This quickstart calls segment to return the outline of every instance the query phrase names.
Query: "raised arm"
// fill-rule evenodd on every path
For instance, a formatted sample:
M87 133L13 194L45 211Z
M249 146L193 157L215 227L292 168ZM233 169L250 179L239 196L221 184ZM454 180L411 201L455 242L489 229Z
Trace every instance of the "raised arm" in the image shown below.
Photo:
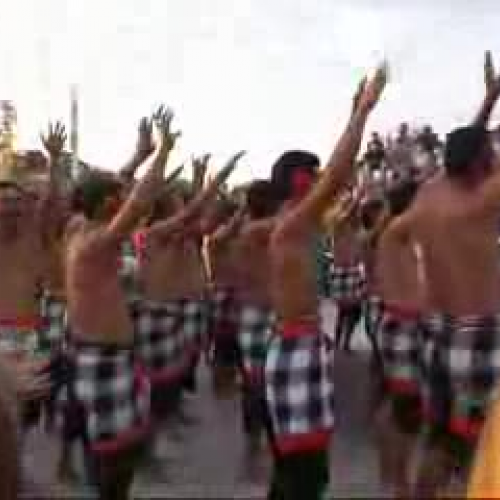
M246 207L242 206L236 211L227 224L225 224L218 228L209 238L209 245L218 245L223 244L232 238L237 235L240 229L243 224L246 212Z
M205 179L208 167L208 165L211 155L206 153L204 156L198 157L193 158L192 162L193 170L193 178L192 182L193 192L196 194L200 192L203 188L205 183Z
M151 227L148 234L152 236L167 236L171 233L184 228L199 216L206 204L212 200L217 194L219 188L229 177L235 168L238 161L245 153L242 151L232 157L225 166L218 173L208 186L203 190L178 213L167 219L156 223Z
M354 99L353 111L346 128L335 148L319 180L311 191L288 216L284 225L284 230L293 230L302 228L311 224L319 224L324 212L352 177L356 158L359 151L366 122L370 113L378 101L386 84L388 71L386 64L379 67L373 79L367 83L365 79L360 85Z
M106 228L106 236L113 241L123 239L133 230L141 216L145 214L163 186L164 178L164 170L170 153L174 147L176 141L180 134L179 132L172 132L171 125L173 114L170 110L161 108L155 116L155 121L159 131L159 143L150 165L146 173L134 186L128 197L121 207L118 212Z
M120 177L127 183L133 181L137 170L144 161L154 152L155 148L152 136L153 120L145 117L141 119L138 130L138 139L135 151L129 160L119 171Z
M473 122L473 124L487 128L494 107L500 96L500 87L497 74L496 75L492 56L490 50L485 53L484 72L485 90L486 88L485 96L480 108Z
M49 173L47 191L40 201L37 212L37 223L42 235L42 239L46 244L51 238L55 232L58 233L57 229L61 220L62 211L59 203L60 199L62 178L61 165L62 152L63 152L67 137L64 125L60 121L54 124L50 123L46 135L42 134L40 136L43 145L48 155L48 167Z
M60 165L62 154L67 138L65 126L59 121L54 124L49 122L48 131L46 135L41 134L40 137L43 145L48 155L49 177L49 193L52 193L60 187L61 176Z

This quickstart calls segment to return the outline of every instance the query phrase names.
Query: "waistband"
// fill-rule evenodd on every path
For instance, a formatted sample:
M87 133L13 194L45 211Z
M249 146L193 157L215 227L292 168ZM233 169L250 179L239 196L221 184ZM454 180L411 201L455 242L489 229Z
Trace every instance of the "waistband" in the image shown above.
M46 322L39 316L21 316L17 317L0 317L0 328L4 327L7 328L15 328L36 330L44 326Z
M274 311L272 307L268 305L254 303L246 302L240 302L240 310L242 314L249 313L253 313L257 314L261 317L266 316L272 316Z
M419 320L422 314L418 307L412 306L408 304L404 304L393 302L384 302L384 312L392 317L403 321L406 320Z
M292 339L304 337L309 336L314 336L318 335L321 331L319 321L318 319L303 319L305 320L287 321L281 322L279 326L279 331L281 336L286 339Z
M321 451L329 449L331 439L333 434L333 426L328 429L323 429L303 434L278 435L275 439L275 445L277 450L280 455L286 455L298 452Z
M112 344L88 341L83 341L79 339L71 338L69 341L70 346L78 351L92 351L102 356L108 356L128 354L132 355L133 346L127 346L116 344Z
M469 327L479 327L495 325L500 325L500 313L485 314L455 315L448 313L439 312L435 311L431 311L422 315L423 321L430 324L437 323L449 326L462 327L466 328Z

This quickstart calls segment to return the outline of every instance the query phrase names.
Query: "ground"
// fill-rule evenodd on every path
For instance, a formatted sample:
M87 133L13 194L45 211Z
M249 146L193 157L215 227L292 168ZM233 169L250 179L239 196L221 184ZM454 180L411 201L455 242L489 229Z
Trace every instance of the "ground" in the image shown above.
M257 460L249 462L240 428L240 412L238 394L222 399L215 398L211 387L209 373L205 367L201 367L199 393L185 402L186 412L196 420L192 425L173 424L165 433L158 444L159 452L163 457L159 470L142 469L133 487L133 499L169 499L188 498L195 499L226 498L257 499L265 497L269 465L266 452L262 452ZM368 410L369 386L366 349L361 328L356 337L356 352L352 354L337 353L335 358L337 426L332 444L331 467L331 490L334 497L373 497L382 495L377 479L378 474L373 444L372 428L373 422ZM57 443L54 439L35 429L26 445L26 461L43 482L50 482L53 475ZM84 498L85 492L81 490L66 498ZM332 311L326 312L329 327L333 324Z

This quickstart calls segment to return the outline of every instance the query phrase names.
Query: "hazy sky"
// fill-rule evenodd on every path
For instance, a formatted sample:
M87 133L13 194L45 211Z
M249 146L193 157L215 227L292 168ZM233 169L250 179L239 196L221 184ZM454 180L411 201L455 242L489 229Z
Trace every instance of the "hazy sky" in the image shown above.
M500 1L491 0L167 0L0 0L0 98L14 98L18 109L21 147L37 145L37 131L50 117L68 119L70 82L79 84L81 107L81 157L89 162L116 169L133 149L137 119L163 101L172 106L177 114L176 123L184 132L177 156L181 159L192 152L212 151L218 160L242 148L250 152L237 175L241 179L257 174L266 175L273 158L287 147L312 148L325 158L344 124L352 92L359 77L385 54L393 66L392 80L385 99L369 124L369 128L394 129L403 118L419 125L429 120L441 131L470 117L482 96L482 54L486 47L496 51L500 66Z

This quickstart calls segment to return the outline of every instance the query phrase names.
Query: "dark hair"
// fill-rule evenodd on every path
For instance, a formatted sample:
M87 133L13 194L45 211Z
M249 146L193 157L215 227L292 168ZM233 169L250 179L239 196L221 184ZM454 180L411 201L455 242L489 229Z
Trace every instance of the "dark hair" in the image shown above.
M395 217L403 213L411 204L417 192L419 186L417 182L413 180L407 180L391 188L387 194L391 216Z
M314 175L317 174L320 165L320 161L318 156L310 152L298 150L292 150L282 154L274 164L272 168L271 179L276 200L281 203L289 199L292 194L292 187L291 185L293 173L298 169L308 172Z
M246 198L249 213L252 219L260 219L269 217L275 214L277 206L276 198L272 183L265 180L255 180L250 186L247 191Z
M84 214L86 218L91 219L95 218L108 197L118 196L123 187L122 183L113 173L101 171L93 168L82 173L75 186L73 193L73 210Z
M484 148L488 142L488 131L482 126L473 125L456 129L447 135L444 157L444 163L447 175L450 177L458 177L472 174L471 169L484 152Z

